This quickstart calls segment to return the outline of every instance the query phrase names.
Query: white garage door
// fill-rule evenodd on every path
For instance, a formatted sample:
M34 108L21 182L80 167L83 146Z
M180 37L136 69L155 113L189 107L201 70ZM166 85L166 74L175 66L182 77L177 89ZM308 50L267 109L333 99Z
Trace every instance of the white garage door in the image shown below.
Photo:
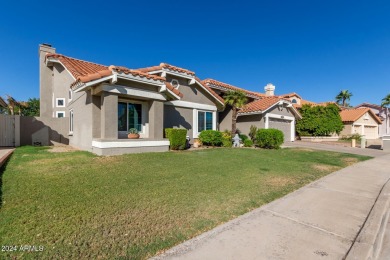
M280 119L273 118L269 118L269 128L272 128L280 130L284 133L284 140L285 142L292 141L291 138L291 127L292 121Z
M376 126L365 126L364 129L364 134L366 137L366 139L377 139L378 137L378 127Z

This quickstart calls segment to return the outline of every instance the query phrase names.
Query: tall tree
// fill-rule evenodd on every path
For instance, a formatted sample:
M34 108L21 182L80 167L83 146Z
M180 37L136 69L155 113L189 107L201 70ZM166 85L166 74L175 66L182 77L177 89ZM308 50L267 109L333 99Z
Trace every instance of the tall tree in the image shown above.
M21 112L23 116L39 116L40 114L40 100L36 98L29 98L27 102L19 102L24 106L21 108Z
M242 108L246 103L247 102L247 98L244 92L240 91L229 91L225 93L224 97L225 103L226 105L230 105L232 108L232 134L233 136L236 132L236 123L237 119L238 109Z
M353 95L352 93L347 90L342 90L336 97L336 102L340 105L345 106L348 104L345 102L350 101L350 99Z
M389 94L382 99L382 103L381 105L382 107L386 107L390 106L390 94Z

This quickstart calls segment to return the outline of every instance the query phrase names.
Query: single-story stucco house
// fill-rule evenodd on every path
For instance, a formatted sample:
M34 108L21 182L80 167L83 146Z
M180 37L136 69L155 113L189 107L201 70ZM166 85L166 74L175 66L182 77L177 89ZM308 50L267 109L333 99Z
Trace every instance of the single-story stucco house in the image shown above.
M383 107L379 105L368 103L363 103L359 105L354 108L370 108L377 116L379 118L382 120L382 124L379 127L379 137L382 137L387 134L390 134L390 109L386 107Z
M344 124L344 128L340 134L340 136L349 136L353 134L357 134L364 135L368 139L378 139L379 135L378 129L382 122L381 121L370 108L353 108L351 109L345 109L340 112L341 118Z
M169 141L164 138L164 128L184 128L188 130L188 135L192 141L197 138L201 131L210 129L217 130L231 129L231 109L225 107L223 97L228 88L219 86L209 81L202 81L192 71L164 63L157 66L137 69L130 69L120 66L106 66L58 54L52 46L47 44L42 44L39 49L40 85L40 112L42 118L64 117L69 118L69 145L101 155L111 155L136 152L159 151L167 151L169 147ZM286 141L293 141L295 136L295 120L301 117L299 113L292 105L291 101L273 95L274 86L269 85L265 88L270 88L266 94L251 92L244 90L250 98L248 104L240 111L237 123L238 127L244 134L248 134L250 125L256 125L260 128L279 128L285 132ZM127 132L129 128L135 128L139 131L141 138L134 140L127 139Z

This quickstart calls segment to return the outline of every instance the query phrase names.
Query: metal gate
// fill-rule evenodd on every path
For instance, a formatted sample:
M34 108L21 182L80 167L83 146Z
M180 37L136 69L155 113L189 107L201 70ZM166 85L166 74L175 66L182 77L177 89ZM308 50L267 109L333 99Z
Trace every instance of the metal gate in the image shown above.
M14 147L15 145L15 116L9 115L0 115L0 147L5 147L9 146Z

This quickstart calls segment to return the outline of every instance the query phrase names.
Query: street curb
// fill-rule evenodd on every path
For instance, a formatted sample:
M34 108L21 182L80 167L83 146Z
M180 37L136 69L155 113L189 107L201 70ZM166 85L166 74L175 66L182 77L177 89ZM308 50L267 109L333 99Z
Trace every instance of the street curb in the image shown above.
M383 238L386 230L386 226L389 219L390 213L390 180L387 181L377 199L370 213L359 234L353 244L349 252L346 257L347 260L360 259L377 259L381 251L382 246L383 242Z
M12 149L5 154L5 155L0 158L0 168L1 168L12 154L14 150L15 149Z

